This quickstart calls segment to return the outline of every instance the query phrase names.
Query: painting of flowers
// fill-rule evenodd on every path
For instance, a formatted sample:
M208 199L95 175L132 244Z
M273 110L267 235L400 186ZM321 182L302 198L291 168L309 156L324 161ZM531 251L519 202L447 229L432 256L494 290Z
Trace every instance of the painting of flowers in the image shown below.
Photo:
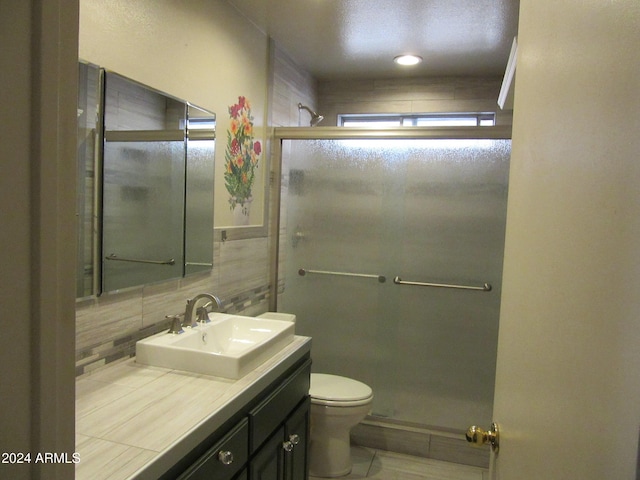
M248 220L249 209L252 199L252 189L262 150L261 141L254 141L253 120L250 103L244 96L240 96L236 104L229 106L230 124L227 134L227 143L225 153L225 169L224 174L225 186L230 196L228 201L232 211L237 212L238 223L242 224L244 219Z

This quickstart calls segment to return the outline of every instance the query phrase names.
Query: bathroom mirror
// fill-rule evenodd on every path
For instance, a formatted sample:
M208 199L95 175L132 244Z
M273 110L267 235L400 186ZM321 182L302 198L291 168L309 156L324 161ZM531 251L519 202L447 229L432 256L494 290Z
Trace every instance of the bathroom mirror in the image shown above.
M215 131L215 114L112 72L105 71L94 65L80 63L80 73L78 173L80 187L78 196L79 228L78 277L77 296L82 297L166 280L213 268L213 190Z

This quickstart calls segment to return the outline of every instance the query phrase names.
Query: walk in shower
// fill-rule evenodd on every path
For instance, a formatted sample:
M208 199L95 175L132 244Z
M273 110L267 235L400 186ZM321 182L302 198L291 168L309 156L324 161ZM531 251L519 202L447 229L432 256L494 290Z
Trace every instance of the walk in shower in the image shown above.
M275 168L281 180L278 217L280 236L273 255L278 268L274 275L273 308L297 315L296 333L313 337L313 371L343 375L368 383L374 390L373 415L397 422L440 428L462 430L473 424L491 424L501 286L510 150L510 128L492 127L371 130L373 129L324 128L276 128L276 145L282 161Z

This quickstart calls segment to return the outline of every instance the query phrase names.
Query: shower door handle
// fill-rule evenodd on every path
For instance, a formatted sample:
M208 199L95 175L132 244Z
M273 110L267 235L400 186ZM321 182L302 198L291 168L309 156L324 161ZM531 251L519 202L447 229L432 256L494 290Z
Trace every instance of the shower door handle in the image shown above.
M386 277L382 275L368 274L345 272L326 271L320 270L314 270L310 269L300 268L297 273L301 276L305 276L306 274L310 274L331 275L347 277L353 277L368 278L377 279L379 283L386 283Z
M493 452L497 454L499 449L499 428L496 423L492 423L491 427L488 432L480 427L475 426L471 426L468 430L465 436L467 441L473 445L473 446L480 447L488 443L491 445Z
M458 285L454 284L447 284L426 282L406 281L397 276L393 280L394 284L399 285L407 285L427 287L446 288L452 289L471 290L475 290L489 292L493 289L490 283L485 283L481 286Z

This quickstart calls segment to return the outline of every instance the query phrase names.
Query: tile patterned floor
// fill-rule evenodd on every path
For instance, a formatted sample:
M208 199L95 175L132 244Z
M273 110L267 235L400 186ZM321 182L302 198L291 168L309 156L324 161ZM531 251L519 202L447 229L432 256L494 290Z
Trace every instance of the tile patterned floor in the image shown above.
M425 458L411 456L390 452L359 447L352 447L353 471L347 476L341 478L348 479L409 480L489 480L488 470L483 468L456 464ZM310 480L321 480L314 477L310 477Z

